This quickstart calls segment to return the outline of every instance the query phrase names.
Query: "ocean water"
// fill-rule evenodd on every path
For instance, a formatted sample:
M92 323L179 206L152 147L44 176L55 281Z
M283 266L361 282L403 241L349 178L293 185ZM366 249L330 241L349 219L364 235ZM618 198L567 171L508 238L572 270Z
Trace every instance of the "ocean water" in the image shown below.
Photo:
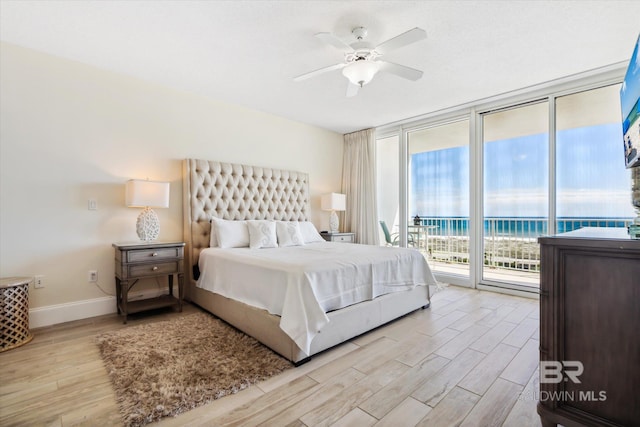
M484 219L484 232L486 236L509 237L536 237L549 234L548 229L548 222L546 218L516 217L505 218L495 217ZM429 235L436 236L469 236L469 219L464 217L421 217L421 225L432 226L429 230ZM581 218L561 217L557 219L558 233L566 232L586 227L626 227L631 220L626 218Z

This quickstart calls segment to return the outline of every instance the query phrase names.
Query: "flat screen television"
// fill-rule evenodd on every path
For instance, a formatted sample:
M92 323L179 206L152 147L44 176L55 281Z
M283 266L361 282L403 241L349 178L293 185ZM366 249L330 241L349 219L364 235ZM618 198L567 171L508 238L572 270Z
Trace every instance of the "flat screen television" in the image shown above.
M623 127L623 137L624 143L625 165L627 168L640 167L640 51L640 36L639 34L620 92Z

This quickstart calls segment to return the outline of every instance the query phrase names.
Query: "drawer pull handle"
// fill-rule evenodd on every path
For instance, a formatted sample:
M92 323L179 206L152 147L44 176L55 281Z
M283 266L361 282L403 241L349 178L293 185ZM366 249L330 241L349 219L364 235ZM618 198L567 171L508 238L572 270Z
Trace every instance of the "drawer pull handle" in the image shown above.
M154 257L158 256L158 254L159 253L155 252L154 253L153 252L151 256Z
M151 269L154 271L158 270L158 268L159 267L155 266Z

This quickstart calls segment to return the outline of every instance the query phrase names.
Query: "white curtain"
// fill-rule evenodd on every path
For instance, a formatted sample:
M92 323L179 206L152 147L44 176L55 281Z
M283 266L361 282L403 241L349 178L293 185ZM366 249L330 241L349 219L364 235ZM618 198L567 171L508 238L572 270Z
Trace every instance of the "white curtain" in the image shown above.
M376 174L375 139L375 129L368 129L344 135L343 175L342 182L342 190L346 197L346 210L343 217L344 229L355 233L356 243L379 245L379 239L377 207Z

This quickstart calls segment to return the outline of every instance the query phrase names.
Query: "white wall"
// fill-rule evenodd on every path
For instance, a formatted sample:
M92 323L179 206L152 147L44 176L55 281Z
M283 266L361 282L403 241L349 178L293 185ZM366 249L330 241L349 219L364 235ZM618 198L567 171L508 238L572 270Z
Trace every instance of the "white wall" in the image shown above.
M0 226L0 273L1 277L44 275L44 289L30 289L30 305L35 312L54 307L58 312L57 321L72 320L63 311L114 293L114 258L112 242L136 241L135 220L140 210L124 207L124 182L132 178L171 181L170 209L156 209L161 223L160 240L182 240L181 161L185 158L200 158L304 171L310 174L313 220L318 228L327 228L328 216L318 208L320 193L340 190L342 163L342 135L275 116L173 90L129 77L3 43L0 52L0 162L1 167ZM99 270L99 287L87 282L87 272L93 269ZM87 205L89 198L97 199L98 211L89 211ZM102 306L115 310L115 302L104 297ZM142 288L161 287L162 283L142 283ZM36 319L36 326L53 322Z

